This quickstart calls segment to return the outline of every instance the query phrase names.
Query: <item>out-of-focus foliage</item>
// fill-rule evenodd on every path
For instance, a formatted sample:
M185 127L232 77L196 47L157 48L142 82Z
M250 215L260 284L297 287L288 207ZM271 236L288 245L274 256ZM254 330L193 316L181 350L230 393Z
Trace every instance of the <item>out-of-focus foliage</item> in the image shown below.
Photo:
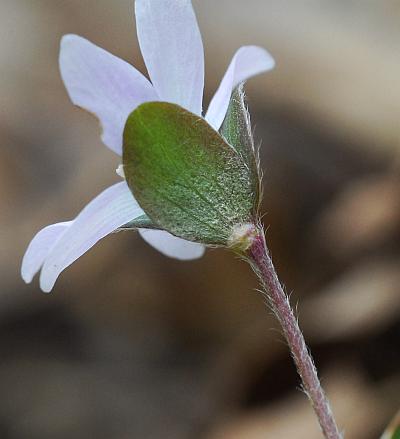
M386 430L381 438L382 439L399 439L400 437L400 412L399 412L390 424Z

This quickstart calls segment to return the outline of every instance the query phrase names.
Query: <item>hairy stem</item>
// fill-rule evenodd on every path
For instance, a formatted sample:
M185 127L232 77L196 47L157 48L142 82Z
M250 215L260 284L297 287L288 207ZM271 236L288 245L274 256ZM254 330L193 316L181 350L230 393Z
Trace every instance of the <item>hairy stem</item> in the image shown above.
M339 431L328 401L319 381L316 368L314 364L305 342L304 337L300 329L296 318L291 308L288 298L283 289L280 283L271 259L266 245L264 233L261 230L254 238L248 252L248 259L252 267L258 276L268 298L270 306L277 317L281 325L299 374L301 378L304 390L310 400L317 417L323 433L326 439L342 439L342 435Z

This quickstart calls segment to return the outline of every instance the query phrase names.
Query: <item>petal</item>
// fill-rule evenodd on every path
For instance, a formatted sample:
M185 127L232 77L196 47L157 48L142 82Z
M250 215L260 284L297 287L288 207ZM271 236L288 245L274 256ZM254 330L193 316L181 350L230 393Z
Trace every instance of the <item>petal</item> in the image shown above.
M72 223L72 221L68 222L58 223L46 227L38 232L29 245L23 258L21 270L21 276L26 283L30 283L35 275L40 269L49 253L59 239Z
M131 193L125 181L115 184L104 191L88 204L80 213L51 250L44 262L40 278L40 285L43 291L47 292L51 291L57 278L62 271L87 251L102 238L114 231L119 227L139 216L144 214Z
M176 237L165 231L142 229L139 232L144 240L160 252L166 256L180 260L191 260L201 258L205 252L205 248L202 244L195 243Z
M192 5L190 0L136 0L135 9L138 38L144 60L152 82L161 100L177 104L196 114L200 115L202 111L202 105L204 82L204 54L202 40Z
M72 102L94 114L98 117L103 128L102 141L116 153L121 154L123 129L128 115L140 104L147 101L153 101L158 99L154 89L147 79L131 65L109 53L85 39L75 35L66 35L61 39L60 58L60 65L61 75Z
M217 91L211 101L205 118L214 129L219 130L225 117L229 104L232 92L234 88L251 77L270 70L276 65L271 55L263 48L255 46L244 46L237 51L232 60Z

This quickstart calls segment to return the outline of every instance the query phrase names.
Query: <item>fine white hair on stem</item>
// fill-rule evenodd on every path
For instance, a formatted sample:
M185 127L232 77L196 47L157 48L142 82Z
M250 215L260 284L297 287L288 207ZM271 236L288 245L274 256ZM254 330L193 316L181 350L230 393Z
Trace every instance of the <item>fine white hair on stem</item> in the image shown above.
M272 310L280 323L285 337L302 382L302 389L309 399L317 416L321 429L326 439L342 439L343 437L337 426L328 400L322 388L317 372L316 367L299 326L298 319L291 308L289 296L285 291L277 276L271 257L266 244L265 237L261 224L258 224L259 230L258 236L254 239L253 244L247 255L249 263L259 278L268 307Z

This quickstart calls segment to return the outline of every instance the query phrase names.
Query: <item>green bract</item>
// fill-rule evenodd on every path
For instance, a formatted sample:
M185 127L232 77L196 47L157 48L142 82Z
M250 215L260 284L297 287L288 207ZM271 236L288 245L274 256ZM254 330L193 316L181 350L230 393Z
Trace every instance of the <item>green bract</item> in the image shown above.
M119 230L126 230L143 228L150 229L157 229L157 228L146 214L145 214L141 216L120 227Z
M227 245L234 229L241 225L255 222L255 202L257 195L251 168L246 161L244 154L230 145L202 118L191 113L177 105L163 102L151 102L140 105L129 117L124 130L123 163L126 180L135 197L152 222L158 227L184 239L211 245Z
M255 147L251 128L250 117L245 101L245 96L242 84L233 91L226 117L220 130L221 135L225 138L228 143L233 146L244 162L249 169L249 173L253 188L254 200L254 205L258 207L260 203L261 189L261 178L260 173L258 151Z

